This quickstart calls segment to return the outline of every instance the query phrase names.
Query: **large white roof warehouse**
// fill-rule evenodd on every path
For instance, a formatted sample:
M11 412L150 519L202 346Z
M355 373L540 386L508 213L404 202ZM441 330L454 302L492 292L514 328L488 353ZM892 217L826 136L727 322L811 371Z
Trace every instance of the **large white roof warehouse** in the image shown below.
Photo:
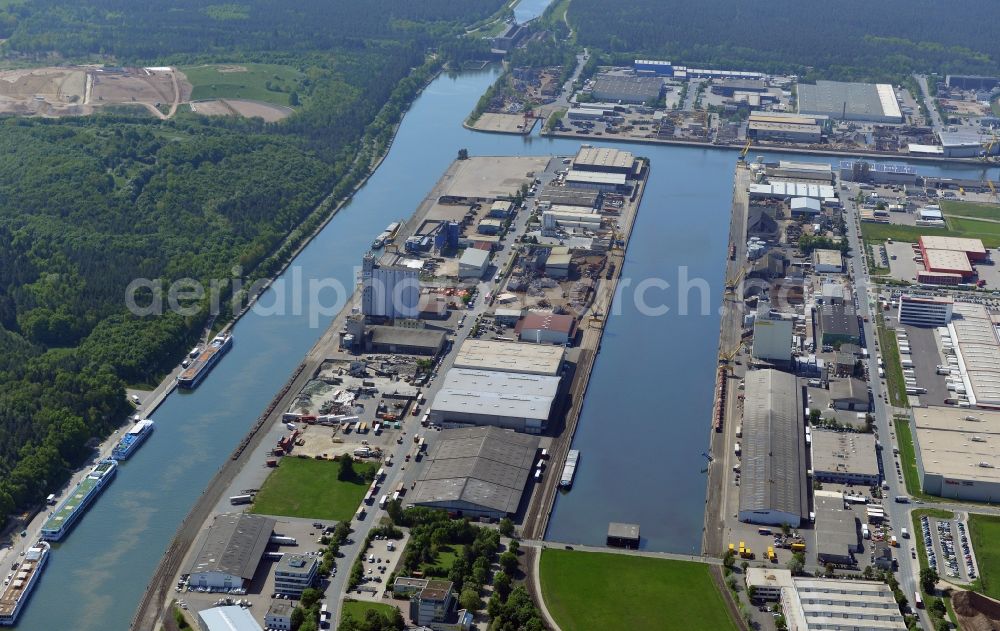
M930 494L948 498L990 502L1000 500L1000 413L994 411L932 406L924 408L913 407L916 428L915 441L918 470L923 490Z
M563 346L556 346L476 339L469 338L459 348L453 367L475 369L553 376L560 374L565 350Z
M433 400L430 414L432 421L446 426L466 424L495 426L530 433L541 433L548 421L556 397L559 391L560 378L553 376L453 368L447 372L443 385Z
M793 375L775 370L749 371L745 378L745 396L743 418L741 469L742 474L739 495L739 520L745 522L774 525L788 524L796 528L807 510L803 409L798 384Z
M953 306L952 319L948 327L955 344L955 350L959 361L962 378L971 404L981 407L1000 408L1000 337L989 313L983 305L957 302Z

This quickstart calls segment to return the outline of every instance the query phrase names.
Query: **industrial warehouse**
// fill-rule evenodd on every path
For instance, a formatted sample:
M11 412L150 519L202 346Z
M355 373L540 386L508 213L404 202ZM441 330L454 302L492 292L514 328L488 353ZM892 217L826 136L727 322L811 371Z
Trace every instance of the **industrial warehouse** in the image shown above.
M874 486L879 483L880 475L877 459L875 435L864 433L847 433L816 429L811 432L811 460L814 479L824 482L868 486Z
M478 427L459 429L443 430L430 450L428 461L407 504L439 508L473 517L499 518L516 513L535 461L539 443L539 438L492 427Z
M445 427L453 427L463 425L487 425L540 435L546 427L551 416L556 398L560 390L560 377L533 374L452 368L445 375L444 382L433 401L430 420Z
M745 394L741 464L742 479L739 494L739 520L757 524L798 526L808 507L805 461L804 426L800 393L795 376L769 369L749 372L745 378Z
M237 513L219 514L206 534L202 546L190 567L190 585L194 588L203 588L211 590L226 590L244 587L253 577L267 547L276 522L272 519L256 515Z
M904 120L892 86L887 84L850 83L820 80L813 84L798 84L798 113L804 115L814 115L825 116L837 120L860 121L882 123L900 123Z
M955 344L955 352L960 366L962 379L971 405L995 409L1000 408L1000 338L990 313L982 305L966 303L955 303L952 318L948 325L948 329Z
M565 352L564 347L478 339L467 339L460 347L453 364L453 368L460 368L550 376L560 375Z
M916 459L922 487L926 493L952 499L993 502L1000 498L1000 412L949 407L913 408L916 429L915 436Z

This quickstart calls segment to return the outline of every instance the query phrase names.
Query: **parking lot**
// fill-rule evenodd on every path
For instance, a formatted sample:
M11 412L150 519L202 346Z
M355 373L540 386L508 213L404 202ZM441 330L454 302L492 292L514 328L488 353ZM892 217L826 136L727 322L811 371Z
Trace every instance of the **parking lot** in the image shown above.
M380 602L385 598L391 597L391 586L387 582L390 575L396 570L409 537L409 533L404 530L404 538L397 540L385 539L380 536L372 541L370 546L363 556L363 578L361 584L351 593L351 597L360 600Z
M928 553L928 561L931 567L937 570L939 576L962 583L969 583L977 578L978 570L971 544L968 537L967 526L963 520L944 520L926 516L921 516L921 535Z

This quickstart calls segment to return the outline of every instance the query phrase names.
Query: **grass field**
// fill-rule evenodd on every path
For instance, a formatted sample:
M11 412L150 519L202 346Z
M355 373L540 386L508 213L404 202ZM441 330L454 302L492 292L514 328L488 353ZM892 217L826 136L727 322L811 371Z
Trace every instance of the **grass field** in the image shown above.
M225 98L258 100L279 105L289 106L289 92L296 90L302 73L290 66L267 64L230 64L228 65L207 65L183 67L182 70L192 85L191 100L201 100ZM266 88L269 81L273 89Z
M367 610L374 610L381 614L391 616L398 607L380 603L359 601L346 600L343 603L342 614L345 618L348 614L357 620L364 620Z
M942 200L940 204L942 211L946 216L959 215L959 216L1000 220L1000 205L980 203L955 201L949 200Z
M865 240L871 242L883 242L890 237L896 241L916 243L920 236L944 236L980 238L985 246L989 248L1000 247L1000 223L950 217L946 213L947 228L936 228L917 226L873 223L867 222L862 223L862 235Z
M727 614L728 610L710 575L710 567L703 564L614 554L545 549L542 554L540 565L542 591L547 608L563 631L578 631L596 629L681 629L687 631L735 631L737 627Z
M351 521L370 484L363 479L353 482L343 482L338 479L339 465L333 461L287 457L282 459L279 467L272 472L257 495L251 512L263 514L343 521ZM360 476L376 469L376 464L355 464L355 470Z
M430 575L447 575L457 558L458 552L453 546L442 546L438 551L437 555L434 561L430 563L423 563L419 569Z
M898 347L895 331L889 329L885 326L883 317L880 313L877 317L877 332L881 345L889 397L891 404L897 407L908 407L908 400L905 391L905 381L899 356Z
M983 593L992 598L1000 598L1000 517L969 513L969 532L975 555L979 566L980 577L977 582Z
M900 452L900 458L906 489L909 495L918 499L936 499L923 493L920 482L918 469L915 460L915 450L908 418L904 416L896 416L893 420Z

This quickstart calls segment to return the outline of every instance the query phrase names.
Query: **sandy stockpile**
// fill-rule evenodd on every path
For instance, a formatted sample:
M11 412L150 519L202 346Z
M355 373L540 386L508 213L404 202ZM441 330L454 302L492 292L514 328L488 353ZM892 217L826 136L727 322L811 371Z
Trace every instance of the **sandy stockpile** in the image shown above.
M0 71L0 113L27 115L61 116L68 115L78 115L90 113L90 108L82 107L86 82L86 73L80 68L46 68Z
M274 122L282 120L294 112L292 108L258 101L239 99L219 99L221 100L199 101L192 103L192 110L197 113L209 116L229 115L240 116L251 118L258 117L267 122Z
M173 71L152 71L141 68L127 68L120 71L95 71L91 74L93 85L90 101L92 104L137 102L144 103L172 103L175 96ZM180 91L180 102L189 98L191 91L191 84L178 72L178 87Z
M986 597L977 593L966 591L955 591L952 597L952 603L962 629L966 631L1000 631L1000 602Z

